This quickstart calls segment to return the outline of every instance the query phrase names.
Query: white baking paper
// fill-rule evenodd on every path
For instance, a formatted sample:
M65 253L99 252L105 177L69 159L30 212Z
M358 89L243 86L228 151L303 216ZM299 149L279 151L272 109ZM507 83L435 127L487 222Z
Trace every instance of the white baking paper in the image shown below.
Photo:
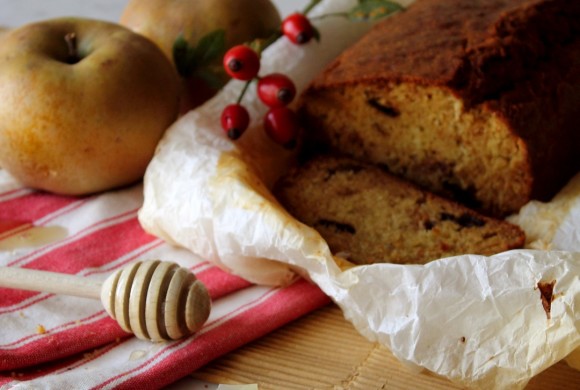
M243 101L252 116L251 126L239 141L231 142L221 130L219 120L223 107L237 99L243 84L233 80L212 100L178 120L168 131L146 173L144 189L145 201L138 217L146 230L176 245L182 246L236 274L256 283L272 285L285 284L300 275L312 280L341 307L345 315L363 335L388 347L402 361L413 367L428 369L455 382L478 388L522 388L533 376L569 355L580 346L579 324L580 320L580 175L554 201L547 204L532 201L513 221L524 227L529 238L528 249L508 252L489 257L467 255L437 260L425 265L379 264L353 267L333 256L318 233L293 219L270 194L269 189L278 177L293 162L294 154L269 141L264 133L261 119L267 110L256 97L255 88L250 88ZM284 72L294 80L301 92L328 62L370 28L370 24L349 22L341 18L325 18L316 22L323 39L304 46L295 46L282 37L264 52L260 74ZM349 0L326 0L316 7L312 15L340 12L350 9L357 2ZM543 305L538 283L554 281L555 285L549 316Z

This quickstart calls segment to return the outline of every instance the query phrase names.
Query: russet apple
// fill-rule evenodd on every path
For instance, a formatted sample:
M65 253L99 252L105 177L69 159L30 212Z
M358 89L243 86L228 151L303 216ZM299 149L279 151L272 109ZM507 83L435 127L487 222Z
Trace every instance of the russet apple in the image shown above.
M260 38L267 38L275 31L280 29L281 19L277 9L270 0L129 0L120 19L120 23L149 38L159 46L169 59L173 60L173 45L180 35L192 46L196 46L203 37L217 30L225 30L225 49ZM194 75L184 79L184 96L182 100L182 111L186 111L202 103L217 92L216 86L209 86L204 79ZM213 64L214 75L218 82L217 89L229 79L222 70L220 57Z
M178 115L180 81L175 69L158 47L148 39L118 24L96 20L76 18L58 18L25 25L7 32L0 41L0 165L26 186L61 194L80 195L102 191L134 183L141 179L159 140Z

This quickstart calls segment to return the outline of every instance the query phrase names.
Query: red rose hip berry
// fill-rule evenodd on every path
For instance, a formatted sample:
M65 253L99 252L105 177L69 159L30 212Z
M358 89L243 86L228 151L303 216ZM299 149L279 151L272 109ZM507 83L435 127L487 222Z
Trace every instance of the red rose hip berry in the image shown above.
M286 106L293 100L296 95L296 88L291 79L284 75L279 73L274 73L261 78L258 82L257 92L260 99L264 104L272 108Z
M264 127L267 134L273 141L287 148L293 148L296 144L297 137L300 130L300 124L297 116L294 111L287 107L276 107L268 111L264 118Z
M285 36L291 41L296 44L304 44L310 41L315 35L315 30L307 17L303 14L298 13L294 13L285 18L282 23L282 31Z
M257 53L246 45L237 45L228 50L224 56L223 63L224 68L230 76L236 79L246 81L250 80L257 76L260 68L260 59Z
M250 119L249 114L245 107L239 104L231 104L226 106L222 113L221 118L221 125L223 129L227 134L230 139L234 140L238 139L249 126Z

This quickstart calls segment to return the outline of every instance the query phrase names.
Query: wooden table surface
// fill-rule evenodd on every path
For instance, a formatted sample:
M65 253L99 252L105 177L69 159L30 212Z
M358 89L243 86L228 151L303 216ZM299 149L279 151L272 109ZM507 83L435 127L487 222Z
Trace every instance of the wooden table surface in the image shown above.
M362 337L344 317L337 306L330 304L286 326L215 361L192 374L194 378L212 383L231 384L258 384L260 390L271 389L436 389L460 389L461 387L428 373L419 373L411 372L397 360L387 349ZM580 372L561 362L532 379L526 390L541 390L576 389L580 388Z

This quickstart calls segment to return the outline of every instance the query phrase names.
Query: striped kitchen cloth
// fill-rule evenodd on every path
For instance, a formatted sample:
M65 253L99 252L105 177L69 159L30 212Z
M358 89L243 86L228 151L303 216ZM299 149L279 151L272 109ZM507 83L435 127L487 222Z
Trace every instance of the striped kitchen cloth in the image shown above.
M205 326L192 337L172 342L155 343L140 340L124 332L116 322L107 315L99 301L67 296L0 288L0 388L107 389L160 388L174 382L214 359L266 334L287 323L328 303L329 299L314 285L302 279L287 287L277 288L253 285L240 278L225 272L185 250L174 247L143 231L137 219L137 212L143 200L141 185L86 197L65 197L22 188L0 169L0 266L30 268L104 279L115 270L134 261L157 259L172 261L191 269L209 290L212 301L212 311Z

